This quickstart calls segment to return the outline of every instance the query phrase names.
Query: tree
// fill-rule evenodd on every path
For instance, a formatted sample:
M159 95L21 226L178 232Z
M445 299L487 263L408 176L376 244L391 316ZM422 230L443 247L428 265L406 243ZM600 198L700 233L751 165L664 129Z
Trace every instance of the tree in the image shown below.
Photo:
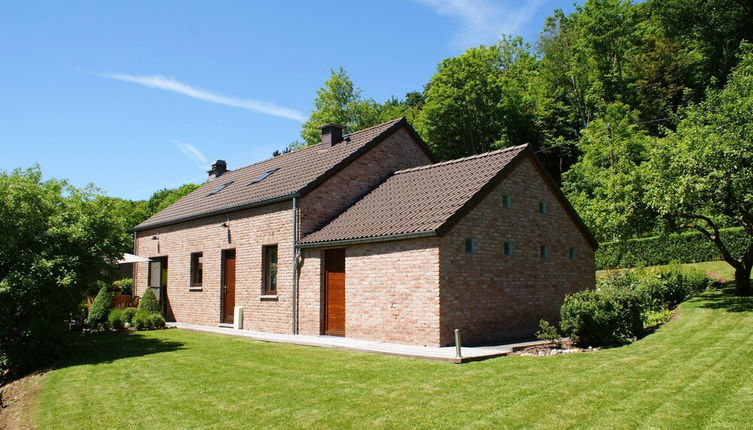
M615 102L608 106L603 117L592 121L584 132L580 144L582 156L563 177L563 189L575 208L593 230L599 240L623 239L651 230L654 226L656 214L645 202L645 186L638 167L646 160L648 146L651 138L636 125L638 114L623 103Z
M425 103L421 113L418 128L437 156L443 160L481 153L494 149L538 140L534 120L535 101L529 97L528 86L535 74L536 60L528 45L519 38L504 38L495 45L471 48L459 56L443 60L424 90Z
M751 269L753 265L753 45L743 45L741 61L731 74L725 87L720 90L709 90L706 101L686 109L677 131L658 141L652 149L649 162L644 164L644 175L648 180L648 202L674 227L698 230L716 245L726 262L735 269L736 291L738 295L753 295L750 280ZM750 244L741 255L733 255L728 246L720 235L720 224L741 226L750 238Z
M753 41L753 1L749 0L654 0L646 3L651 15L667 36L679 42L684 51L692 53L697 59L698 66L697 93L702 94L704 87L716 80L718 87L724 84L731 70L739 60L737 56L740 43L745 40Z
M304 124L301 133L303 141L291 144L290 148L295 149L316 144L321 141L321 126L328 123L335 123L345 126L347 132L359 130L379 123L380 104L371 99L361 99L361 90L355 87L345 70L340 68L336 71L331 71L330 77L317 92L317 96L314 102L314 108L308 119Z
M80 189L58 180L41 181L42 174L38 166L24 170L17 169L10 173L0 172L0 276L0 380L6 371L16 375L46 363L60 351L67 318L76 313L85 296L96 288L97 281L110 281L115 271L114 261L121 256L128 239L123 233L125 229L124 220L114 212L108 199L92 187Z

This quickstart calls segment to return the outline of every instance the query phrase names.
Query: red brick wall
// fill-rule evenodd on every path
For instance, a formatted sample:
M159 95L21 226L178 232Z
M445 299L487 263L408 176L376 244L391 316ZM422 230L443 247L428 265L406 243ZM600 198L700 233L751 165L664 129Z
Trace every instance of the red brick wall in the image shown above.
M346 248L345 289L346 307L345 336L354 338L381 341L435 346L439 344L439 265L438 238L421 239L376 243L350 246ZM301 270L300 293L300 333L305 334L321 334L321 250L304 250L305 261Z
M168 293L170 308L177 321L186 323L215 326L219 323L220 309L221 253L224 249L236 249L236 304L244 307L244 325L246 329L283 333L291 332L292 246L292 202L284 202L276 204L139 232L136 244L137 255L148 257L168 256ZM278 300L260 299L262 288L262 245L278 244ZM190 267L190 255L194 252L203 252L203 286L201 291L189 291ZM148 281L148 263L138 263L135 278L135 294L142 295ZM227 221L229 225L230 238L228 242L228 230L219 225ZM151 240L155 234L160 240Z
M331 219L360 197L397 170L428 164L430 160L413 139L411 135L403 129L399 129L342 170L305 196L300 199L299 204L301 216L300 232L305 235L315 230Z
M523 160L507 178L444 236L440 240L441 269L440 274L441 296L441 345L454 344L454 328L461 329L464 344L533 336L541 318L554 322L559 320L559 309L565 294L592 287L595 281L594 253L583 236L529 160ZM465 253L465 238L475 238L477 249L475 254ZM512 243L513 255L509 257L504 256L503 248L505 240ZM512 209L503 208L502 200L505 193L511 196ZM547 214L539 214L539 202L543 198L547 203ZM540 245L548 245L549 257L545 259L540 256ZM574 261L569 259L569 247L576 247L577 257Z

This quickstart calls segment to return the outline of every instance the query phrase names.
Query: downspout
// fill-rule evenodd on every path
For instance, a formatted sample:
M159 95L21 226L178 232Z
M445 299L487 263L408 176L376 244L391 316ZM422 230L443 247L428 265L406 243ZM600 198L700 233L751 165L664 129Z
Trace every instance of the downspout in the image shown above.
M135 297L136 289L136 283L138 268L138 263L134 261L132 268L132 276L133 278L131 290L131 298ZM137 241L138 235L137 230L134 229L133 236L133 254L138 256L137 249Z
M297 253L297 198L293 196L292 203L292 274L293 278L292 287L292 334L298 334L298 276Z

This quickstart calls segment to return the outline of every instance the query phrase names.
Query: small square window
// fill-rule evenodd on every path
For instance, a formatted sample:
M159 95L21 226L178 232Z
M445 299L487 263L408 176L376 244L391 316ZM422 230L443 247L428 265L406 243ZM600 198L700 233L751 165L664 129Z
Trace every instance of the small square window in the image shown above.
M504 255L507 256L512 256L512 246L511 242L504 242Z
M201 287L203 280L203 253L192 253L191 256L191 287Z
M542 258L548 258L549 252L548 253L548 248L546 245L542 245L540 248L540 254Z
M539 212L543 214L547 213L547 205L546 201L542 201L539 201Z
M510 207L511 209L511 196L506 194L504 195L503 196L503 208L509 209Z
M467 238L465 240L465 252L468 253L472 254L476 253L476 243L475 239Z
M569 259L571 260L575 260L577 256L575 247L571 247L570 249L569 247Z

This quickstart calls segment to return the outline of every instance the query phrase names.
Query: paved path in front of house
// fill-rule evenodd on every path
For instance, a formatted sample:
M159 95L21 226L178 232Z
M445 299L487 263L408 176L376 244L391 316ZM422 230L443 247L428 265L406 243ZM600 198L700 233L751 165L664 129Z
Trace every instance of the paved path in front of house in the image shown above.
M392 343L355 339L344 337L283 334L269 333L221 327L213 327L179 323L168 323L168 326L189 330L242 337L260 341L272 342L358 351L391 355L405 357L417 358L446 361L454 363L461 363L481 360L508 355L514 351L530 346L546 343L539 341L525 342L491 346L467 347L462 347L462 358L456 357L456 347L433 347Z

